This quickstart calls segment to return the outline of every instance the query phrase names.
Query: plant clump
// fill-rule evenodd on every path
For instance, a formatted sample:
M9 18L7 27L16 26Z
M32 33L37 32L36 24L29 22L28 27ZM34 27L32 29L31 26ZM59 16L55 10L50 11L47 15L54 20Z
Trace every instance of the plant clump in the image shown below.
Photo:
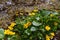
M11 40L15 39L13 40L52 40L54 38L57 31L60 27L60 18L58 17L59 15L59 13L55 11L43 10L33 10L33 11L27 14L27 16L21 15L21 17L18 16L20 15L16 16L15 21L16 22L11 23L11 25L7 28L9 29L6 29L4 33L5 33L5 37L6 35L9 37L6 37L11 39L9 40L13 39ZM7 31L7 34L6 33Z

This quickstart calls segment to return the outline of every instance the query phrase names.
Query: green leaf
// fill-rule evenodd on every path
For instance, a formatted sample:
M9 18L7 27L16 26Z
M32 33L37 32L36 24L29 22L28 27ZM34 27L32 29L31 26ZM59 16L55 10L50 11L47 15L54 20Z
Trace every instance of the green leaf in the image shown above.
M4 29L0 28L0 39L3 39L4 37Z
M31 23L35 26L39 26L43 24L35 21L34 21Z
M29 34L31 33L29 29L28 29L24 31L27 35L31 35Z

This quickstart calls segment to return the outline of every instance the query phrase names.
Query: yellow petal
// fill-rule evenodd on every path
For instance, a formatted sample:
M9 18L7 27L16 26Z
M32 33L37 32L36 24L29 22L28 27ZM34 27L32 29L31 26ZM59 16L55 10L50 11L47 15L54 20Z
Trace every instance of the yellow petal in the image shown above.
M13 30L13 28L11 27L7 27L11 30Z
M13 22L12 22L10 26L13 27L17 24Z
M50 38L47 34L46 36L46 40L50 40Z
M55 36L54 32L53 32L49 34L53 35L51 36Z
M46 26L45 28L48 32L51 28L49 26Z
M32 11L37 12L39 11L36 9Z
M54 22L54 25L57 26L59 24L56 22Z
M36 14L32 12L32 15L34 15Z
M52 17L55 15L51 14L49 15Z

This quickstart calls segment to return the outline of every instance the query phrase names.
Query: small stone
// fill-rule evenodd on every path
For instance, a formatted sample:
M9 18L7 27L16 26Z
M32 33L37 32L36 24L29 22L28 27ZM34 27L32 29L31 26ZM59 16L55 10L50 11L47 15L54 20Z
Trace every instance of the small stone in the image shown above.
M7 5L11 5L12 3L13 2L8 2L10 1L6 2Z
M3 4L0 4L0 10L3 10Z

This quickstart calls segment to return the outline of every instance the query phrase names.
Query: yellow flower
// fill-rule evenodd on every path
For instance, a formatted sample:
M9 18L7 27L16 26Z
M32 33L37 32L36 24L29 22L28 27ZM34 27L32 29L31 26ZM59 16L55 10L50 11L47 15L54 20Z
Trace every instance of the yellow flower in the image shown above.
M53 31L51 34L50 32L50 38L52 38L52 40L55 35Z
M14 35L16 33L14 32L13 32L8 29L4 31L4 34L7 35Z
M51 14L49 15L52 17L55 15Z
M51 34L51 36L55 36L54 32L50 33Z
M49 26L46 26L45 28L48 32L51 28Z
M37 12L39 11L36 9L32 11Z
M23 15L23 13L20 13L20 15Z
M36 14L32 12L32 15L34 15Z
M35 13L33 12L28 14L31 16L35 15Z
M50 38L47 34L46 36L46 40L50 40Z
M31 22L26 22L28 23L24 24L24 28L28 28L31 24Z
M13 22L12 22L10 26L13 27L17 24Z
M31 22L26 23L28 24L29 27L31 24Z
M9 27L8 26L9 30L13 30L13 27L17 24L15 23L13 21Z
M56 22L54 22L54 25L57 26L59 24Z
M12 29L13 31L13 27L17 24L13 22L12 22L10 26L7 28L10 28L6 30L5 29L4 34L9 35L14 35L16 33L11 31Z
M14 35L16 33L11 31L10 31L9 35Z
M24 24L24 28L28 28L28 25L26 24Z
M8 34L9 36L9 31L11 30L8 29L4 31L4 34Z
M13 30L13 27L9 26L8 28L11 30Z

